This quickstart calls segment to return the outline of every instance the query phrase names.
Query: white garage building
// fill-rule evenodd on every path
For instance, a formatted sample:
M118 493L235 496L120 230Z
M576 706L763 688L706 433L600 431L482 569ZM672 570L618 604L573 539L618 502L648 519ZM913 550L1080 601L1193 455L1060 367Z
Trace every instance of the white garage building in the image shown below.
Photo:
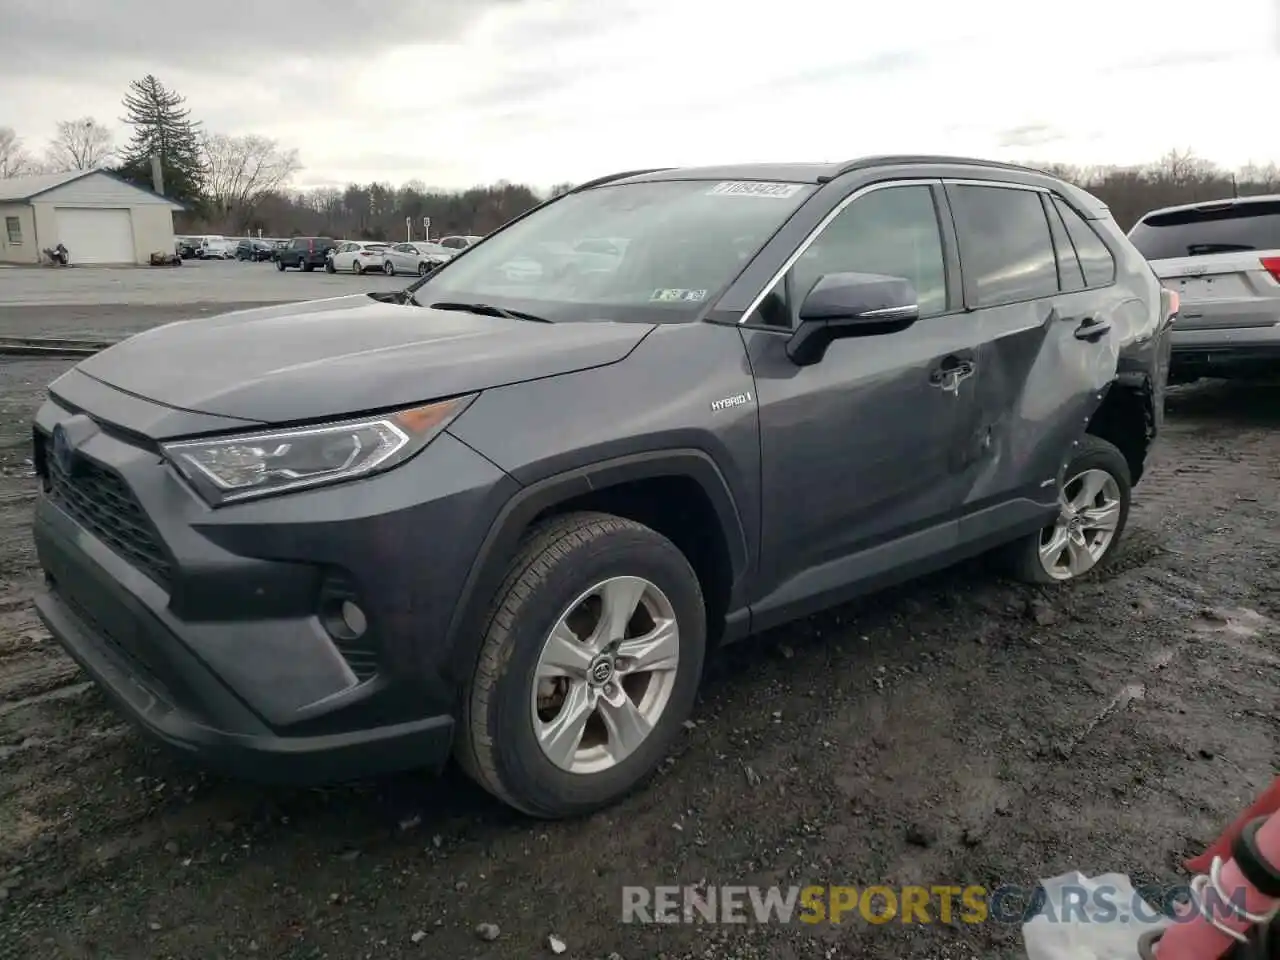
M186 208L151 191L136 186L107 171L94 170L0 180L0 263L39 264L42 249L55 247L60 242L66 246L73 264L148 264L152 252L174 252L173 213Z

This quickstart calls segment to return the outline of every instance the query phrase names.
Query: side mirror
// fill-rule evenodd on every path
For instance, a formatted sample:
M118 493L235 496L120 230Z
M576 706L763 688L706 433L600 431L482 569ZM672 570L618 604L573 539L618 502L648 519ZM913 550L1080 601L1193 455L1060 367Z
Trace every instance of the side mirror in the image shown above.
M821 276L803 300L799 314L799 324L787 344L787 354L797 365L810 365L821 360L829 344L837 339L885 334L903 330L919 319L917 294L912 284L904 278L877 274L855 273L834 273Z

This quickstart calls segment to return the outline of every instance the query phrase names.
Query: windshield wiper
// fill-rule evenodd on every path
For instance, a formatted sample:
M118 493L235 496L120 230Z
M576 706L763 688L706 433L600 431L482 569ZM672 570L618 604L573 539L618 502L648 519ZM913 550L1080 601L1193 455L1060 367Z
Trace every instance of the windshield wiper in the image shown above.
M552 323L553 321L540 316L520 311L515 311L483 303L453 302L433 302L428 307L432 309L460 311L510 319L542 323Z

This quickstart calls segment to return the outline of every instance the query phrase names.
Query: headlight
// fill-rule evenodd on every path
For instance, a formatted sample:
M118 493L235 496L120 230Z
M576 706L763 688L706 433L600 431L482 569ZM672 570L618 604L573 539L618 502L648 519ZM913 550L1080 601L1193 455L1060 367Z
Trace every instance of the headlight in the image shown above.
M423 448L470 404L474 394L369 418L297 428L165 444L162 449L173 464L213 505L361 477L402 463Z

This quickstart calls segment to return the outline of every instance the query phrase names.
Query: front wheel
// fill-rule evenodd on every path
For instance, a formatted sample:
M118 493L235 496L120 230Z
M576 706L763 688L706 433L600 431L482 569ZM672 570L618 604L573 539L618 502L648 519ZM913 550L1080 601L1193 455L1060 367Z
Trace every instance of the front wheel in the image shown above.
M1009 572L1018 579L1037 584L1059 583L1077 579L1104 565L1113 554L1126 526L1131 500L1131 477L1128 461L1114 445L1093 435L1086 435L1064 471L1058 515L1052 523L1009 547L1006 555Z
M396 271L392 261L384 261L383 267L383 271L386 276L394 276Z
M312 272L314 269L314 265L309 261L304 259L300 263L300 269L304 272Z
M331 260L326 260L325 267L326 273L332 274L336 272L336 268Z
M655 773L693 707L705 654L706 616L700 583L685 556L666 538L639 523L604 513L576 513L553 519L527 535L491 608L478 664L466 695L457 747L458 760L471 777L504 802L530 815L546 818L578 817L616 802Z
M285 262L281 259L275 261L278 272L284 272L286 268Z
M430 271L430 266L425 262L421 262L418 266L418 275L421 277L426 276Z

